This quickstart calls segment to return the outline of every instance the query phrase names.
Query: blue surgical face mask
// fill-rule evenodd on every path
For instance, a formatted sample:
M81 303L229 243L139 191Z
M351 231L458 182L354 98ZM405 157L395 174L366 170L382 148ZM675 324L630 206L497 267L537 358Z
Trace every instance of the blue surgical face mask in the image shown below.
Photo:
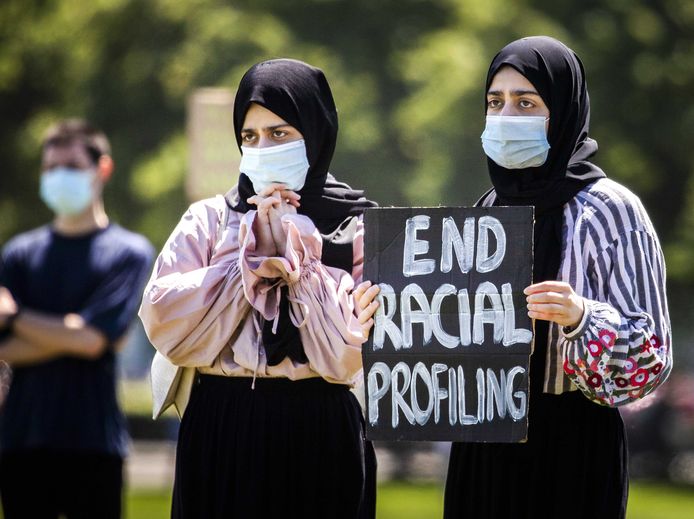
M519 169L539 166L545 163L550 149L546 134L546 118L541 116L495 116L487 115L486 120L486 127L481 136L483 148L487 156L500 166L509 169Z
M77 215L85 211L92 201L94 196L94 186L95 172L90 170L82 170L63 167L58 167L42 173L40 181L40 195L45 204L59 216L72 216Z
M241 147L242 155L239 170L247 175L253 184L254 191L258 193L273 182L282 183L289 189L293 191L299 191L304 185L309 167L304 139L285 144L263 148Z

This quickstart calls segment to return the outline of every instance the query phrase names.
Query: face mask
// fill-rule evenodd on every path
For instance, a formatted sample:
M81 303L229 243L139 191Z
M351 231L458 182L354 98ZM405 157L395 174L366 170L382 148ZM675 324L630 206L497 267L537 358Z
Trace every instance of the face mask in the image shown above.
M40 181L40 195L45 204L59 216L71 216L79 214L86 210L93 199L95 172L88 170L81 170L63 167L58 167L42 173Z
M270 184L274 182L285 184L291 191L299 191L304 185L309 167L304 140L300 140L285 144L263 148L241 147L242 155L239 170L250 178L255 192L259 193Z
M545 126L546 118L541 116L487 116L485 129L481 136L483 148L487 156L500 166L509 169L519 169L539 166L545 163L550 147L547 139Z

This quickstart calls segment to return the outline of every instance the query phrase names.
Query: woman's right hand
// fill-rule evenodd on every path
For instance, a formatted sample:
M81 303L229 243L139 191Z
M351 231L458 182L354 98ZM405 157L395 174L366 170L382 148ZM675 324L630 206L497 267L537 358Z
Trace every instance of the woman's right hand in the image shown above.
M359 284L352 293L357 316L362 328L363 337L368 337L369 332L374 323L373 316L380 304L375 298L380 293L380 287L377 285L372 285L371 281L366 280Z

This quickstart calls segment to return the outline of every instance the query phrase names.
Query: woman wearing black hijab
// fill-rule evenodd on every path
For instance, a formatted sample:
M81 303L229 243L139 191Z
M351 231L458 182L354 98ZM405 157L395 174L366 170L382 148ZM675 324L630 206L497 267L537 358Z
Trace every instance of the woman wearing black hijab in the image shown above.
M516 40L502 49L491 62L486 84L487 123L482 139L493 187L479 202L485 206L531 205L535 208L533 284L525 290L530 318L534 318L534 346L530 367L529 428L527 442L519 444L453 444L445 492L445 518L624 518L628 489L626 437L618 406L641 398L665 380L672 366L670 325L665 295L665 266L656 233L639 199L624 187L606 178L604 172L589 160L597 151L597 143L588 136L590 108L583 67L578 57L558 40L542 36Z
M350 389L361 377L361 345L374 307L359 311L354 302L371 293L366 282L353 290L362 273L363 229L361 214L375 203L328 174L337 136L337 114L328 83L320 70L297 60L279 59L256 64L241 79L234 105L235 135L242 154L238 184L225 196L193 203L161 252L145 294L140 314L153 345L175 365L195 368L196 376L179 432L172 518L369 518L375 515L375 460L371 444L364 439L361 409Z

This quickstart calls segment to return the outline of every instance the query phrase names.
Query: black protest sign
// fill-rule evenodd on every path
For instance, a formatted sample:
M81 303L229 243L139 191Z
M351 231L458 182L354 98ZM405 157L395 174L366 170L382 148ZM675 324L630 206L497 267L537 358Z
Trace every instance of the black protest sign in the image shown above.
M380 440L430 440L492 442L520 442L527 436L529 362L532 334L523 289L532 283L533 211L532 207L440 208L383 208L367 210L364 217L365 229L364 278L380 285L379 308L374 317L375 325L363 350L368 438Z

